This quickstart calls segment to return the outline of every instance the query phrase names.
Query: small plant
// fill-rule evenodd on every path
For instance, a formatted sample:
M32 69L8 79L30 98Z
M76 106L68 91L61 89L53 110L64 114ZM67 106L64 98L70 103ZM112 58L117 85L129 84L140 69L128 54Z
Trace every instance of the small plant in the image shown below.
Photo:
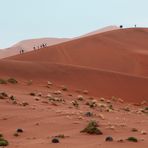
M96 121L90 121L86 128L85 128L80 132L87 133L93 135L101 135L104 134L100 131L101 130L96 127L98 127L98 123L97 125Z
M134 132L138 132L138 129L134 128L133 127L131 131Z
M81 95L78 95L77 98L78 101L83 101L84 99L85 98Z
M52 143L59 143L60 142L58 138L53 138L52 141Z
M17 80L13 78L9 78L7 81L12 84L17 84L19 82Z
M19 135L17 132L13 134L15 137L18 137Z
M62 86L62 90L64 91L68 91L67 87L66 86Z
M110 136L108 137L106 137L105 141L108 142L112 142L113 140L114 139Z
M90 102L86 102L86 106L87 104L90 108L94 108L98 106L97 105L95 102L91 101Z
M3 79L0 79L0 84L7 84L7 81Z
M131 142L138 142L138 139L134 137L129 137L127 140Z
M23 133L24 132L22 128L21 130L20 128L15 131L18 133Z
M73 106L78 107L79 107L79 103L75 100L73 101L72 102Z
M0 132L0 138L4 137L3 136L2 132L1 134Z
M86 112L85 115L87 117L92 117L93 115L93 113L91 112Z
M3 138L0 138L0 146L8 146L9 145L8 141Z
M37 95L33 92L32 92L28 95L33 96Z
M0 99L4 99L8 98L8 94L4 92L0 92Z

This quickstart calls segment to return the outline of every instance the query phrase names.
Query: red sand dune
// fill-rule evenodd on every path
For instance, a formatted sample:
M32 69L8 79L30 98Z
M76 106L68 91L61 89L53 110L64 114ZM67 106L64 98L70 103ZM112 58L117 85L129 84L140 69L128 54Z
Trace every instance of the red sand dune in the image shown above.
M34 52L30 52L23 55L12 57L10 59L18 60L23 61L44 61L53 63L68 64L88 67L92 68L103 69L108 71L114 71L141 76L148 76L148 70L144 67L148 64L147 55L142 52L147 53L148 45L147 39L148 35L148 29L136 28L138 29L122 29L99 34L86 37L67 42L57 45L53 46Z
M47 148L51 147L56 148L95 148L99 147L106 148L147 148L148 142L147 138L148 124L148 119L146 107L148 105L142 101L148 101L148 76L147 65L148 45L147 41L148 33L148 29L140 29L125 29L107 32L78 39L35 51L0 60L0 78L5 79L12 77L16 79L19 83L15 84L0 84L0 89L8 94L8 97L1 97L0 102L0 131L9 142L9 148ZM84 129L88 123L93 120L99 124L99 128L103 133L103 135L91 135L79 132ZM59 144L52 143L53 136L59 135L64 134L65 138L59 138L60 142ZM137 137L138 141L135 143L127 141L127 137ZM16 136L16 130L20 127L24 132ZM109 136L113 137L114 141L110 142L104 140ZM97 106L87 106L88 102L95 104ZM88 118L86 115L89 111L93 115ZM62 90L61 85L66 86L67 91ZM47 81L54 83L47 87ZM61 90L59 95L55 94L56 90ZM72 101L78 102L78 107L75 106ZM82 95L82 100L78 100L78 95ZM84 94L83 90L88 90L88 94ZM32 84L28 84L29 80L32 80ZM110 99L113 95L117 99ZM99 97L105 97L101 101ZM62 98L62 102L56 100ZM29 93L35 93L33 96Z
M5 75L29 79L45 80L52 79L57 82L61 82L71 86L76 89L80 87L84 89L88 89L92 94L106 96L118 96L126 99L130 101L137 101L136 98L140 101L147 99L148 95L146 88L148 84L146 76L148 75L147 71L145 67L147 64L147 54L142 55L147 51L148 46L147 39L148 33L148 29L136 28L138 29L133 29L124 29L111 31L78 39L71 41L52 46L36 51L29 52L24 54L12 57L5 59L4 64L1 60L1 68L3 65L3 72L0 72L1 75L5 76ZM57 66L59 65L65 65L63 66Z

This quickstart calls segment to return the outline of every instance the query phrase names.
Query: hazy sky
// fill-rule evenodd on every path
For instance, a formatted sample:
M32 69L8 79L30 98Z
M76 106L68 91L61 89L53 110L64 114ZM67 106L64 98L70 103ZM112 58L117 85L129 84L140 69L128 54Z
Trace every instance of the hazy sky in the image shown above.
M30 38L51 37L72 37L80 35L97 29L105 26L112 25L118 25L122 24L128 27L133 26L135 23L139 26L148 26L148 0L0 0L0 48L7 47L16 42L21 40Z

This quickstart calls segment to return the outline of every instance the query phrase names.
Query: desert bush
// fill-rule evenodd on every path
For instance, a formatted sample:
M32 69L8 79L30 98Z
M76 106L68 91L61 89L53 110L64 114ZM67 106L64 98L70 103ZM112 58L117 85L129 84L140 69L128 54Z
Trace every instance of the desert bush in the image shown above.
M9 145L8 141L3 138L0 138L0 146L8 146Z
M138 139L134 137L129 137L127 140L131 142L138 142Z
M28 95L32 96L36 96L37 95L33 92L32 92Z
M110 142L114 141L112 140L114 139L110 136L106 137L105 141Z
M52 143L59 143L60 142L58 138L53 138L52 141Z
M2 132L1 134L0 132L0 138L4 137L3 136Z
M7 81L12 84L17 84L19 82L17 80L13 78L9 78Z
M80 132L87 133L93 135L101 135L104 134L100 131L101 130L96 127L98 127L98 123L97 125L96 121L90 121L88 125L87 124L86 128L85 128Z
M0 99L7 99L8 97L7 93L4 92L0 92Z
M79 107L79 103L75 100L73 101L72 102L73 106L78 107Z
M24 132L23 129L20 128L15 131L18 133L23 133Z
M0 84L7 84L7 81L3 79L0 79Z
M13 134L15 137L18 137L19 135L17 132Z
M62 90L64 91L68 91L67 87L66 86L62 86Z
M134 132L138 132L138 129L134 128L133 127L131 131Z
M92 117L93 115L93 113L91 112L86 112L85 115L87 117Z

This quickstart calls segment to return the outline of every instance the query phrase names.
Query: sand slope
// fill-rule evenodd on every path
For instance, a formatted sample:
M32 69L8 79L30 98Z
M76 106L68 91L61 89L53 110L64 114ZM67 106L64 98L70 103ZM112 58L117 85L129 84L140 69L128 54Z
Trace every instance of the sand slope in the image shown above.
M53 64L38 62L27 62L9 61L5 61L5 60L0 62L0 66L3 70L0 74L1 77L12 77L27 80L33 80L39 82L45 82L49 80L51 80L59 84L67 85L72 88L76 90L76 89L80 89L82 90L87 89L93 95L101 97L110 97L115 96L123 98L128 101L136 102L140 102L144 100L147 100L148 96L147 88L148 86L148 78L140 77L136 77L129 75L125 75L121 73L117 73L113 72L105 71L83 67L74 66L68 65Z
M67 64L84 66L93 68L97 68L107 70L121 72L129 74L137 75L141 76L148 76L148 73L145 67L148 63L147 56L148 43L147 41L148 33L148 29L137 28L137 29L133 28L135 29L124 29L112 31L78 39L57 45L49 47L45 49L40 50L36 52L30 52L20 56L11 57L10 59L20 60L27 61L43 61L55 63Z

